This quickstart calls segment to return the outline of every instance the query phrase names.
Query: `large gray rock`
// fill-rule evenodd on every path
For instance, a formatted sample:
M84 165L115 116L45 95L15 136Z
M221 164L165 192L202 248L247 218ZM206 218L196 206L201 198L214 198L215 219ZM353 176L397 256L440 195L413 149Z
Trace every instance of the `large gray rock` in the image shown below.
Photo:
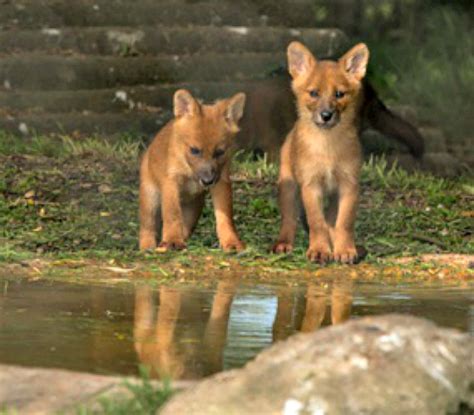
M474 342L472 337L454 330L439 328L431 322L408 316L391 315L365 318L311 333L297 335L266 350L244 368L216 375L177 395L165 406L159 415L266 414L301 415L306 414L322 415L349 414L408 414L427 415L467 413L474 408Z

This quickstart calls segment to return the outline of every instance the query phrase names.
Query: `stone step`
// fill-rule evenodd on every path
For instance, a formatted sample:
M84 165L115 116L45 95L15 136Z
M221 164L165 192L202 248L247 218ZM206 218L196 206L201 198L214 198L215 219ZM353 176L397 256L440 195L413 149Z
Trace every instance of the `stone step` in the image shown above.
M44 0L5 0L0 3L0 29L19 28L58 28L66 26L120 26L169 25L217 25L255 26L263 23L255 8L245 2L208 1L186 2L146 0L76 0L72 1Z
M332 20L332 25L340 27L340 20L342 13L334 8L347 6L350 1L346 0L279 0L277 1L266 1L254 2L257 12L266 23L266 25L292 27L323 27L327 26L327 22ZM331 19L333 14L336 14L335 18Z
M97 113L126 111L128 110L141 111L155 110L159 108L170 108L172 104L172 96L177 89L184 88L190 90L194 96L207 102L226 97L241 91L248 91L259 81L245 81L243 82L202 82L156 85L139 85L131 87L89 90L39 91L22 91L0 92L0 108L4 113L12 115L19 113L43 113L47 112L54 113L93 111Z
M128 56L135 55L188 54L212 52L221 53L260 52L282 52L292 40L300 40L313 50L332 55L338 53L345 42L345 35L338 29L294 29L270 27L213 27L209 26L189 27L178 27L156 26L152 27L130 28L110 27L45 29L39 30L13 30L0 32L0 53L32 52L43 51L52 54L69 54L73 53L86 54Z
M151 136L155 134L164 123L170 119L171 115L170 111L162 111L157 113L138 113L134 112L122 113L75 113L45 114L20 114L14 117L0 117L0 131L5 131L17 135L52 134L76 134L89 135L98 134L107 136L130 133L142 136Z
M157 57L102 57L96 56L78 57L47 56L39 54L32 54L16 56L10 56L0 60L0 83L5 89L14 90L20 89L47 90L114 88L120 86L129 85L203 81L230 80L242 80L262 77L286 62L285 53L261 53L221 54L210 53L187 56L175 56L165 55ZM321 45L324 50L327 45Z

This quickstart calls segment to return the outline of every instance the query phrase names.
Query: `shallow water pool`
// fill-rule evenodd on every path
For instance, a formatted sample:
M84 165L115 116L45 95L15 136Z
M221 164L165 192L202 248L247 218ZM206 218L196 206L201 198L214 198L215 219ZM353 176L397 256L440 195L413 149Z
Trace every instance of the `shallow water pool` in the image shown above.
M178 379L195 379L226 369L242 366L264 348L299 331L309 332L331 324L339 324L350 318L389 313L406 313L427 318L441 325L474 333L474 310L472 290L467 288L445 288L417 285L390 285L379 283L356 282L342 279L297 286L257 284L237 279L224 279L216 282L212 288L187 285L154 287L144 284L115 287L94 286L59 282L0 277L0 363L33 366L59 368L107 374L136 374L140 365L149 366L154 377L166 376Z

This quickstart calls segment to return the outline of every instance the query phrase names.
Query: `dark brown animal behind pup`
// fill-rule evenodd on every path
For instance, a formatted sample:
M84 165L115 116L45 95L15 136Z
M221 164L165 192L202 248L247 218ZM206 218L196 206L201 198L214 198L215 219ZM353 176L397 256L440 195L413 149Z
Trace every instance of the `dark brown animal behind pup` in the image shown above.
M356 45L336 62L326 60L318 61L306 47L298 42L292 42L287 50L289 71L293 79L292 88L297 100L298 119L285 141L281 150L279 182L279 202L281 214L281 225L279 237L273 249L278 253L292 251L294 242L297 222L296 200L299 189L309 228L309 245L307 256L309 260L324 263L332 259L346 263L353 263L358 258L354 238L354 225L357 208L359 188L359 175L362 162L361 146L359 140L359 119L364 101L362 81L365 75L369 56L369 52L365 44ZM323 209L323 200L326 196L330 200L326 215Z
M218 239L223 250L240 250L245 247L237 235L233 221L232 192L229 172L232 146L235 136L239 130L238 123L242 116L245 103L245 95L241 92L230 98L219 101L212 105L200 105L187 90L177 90L174 96L174 119L167 123L157 135L143 156L140 171L140 228L139 245L142 250L156 248L157 234L162 226L162 238L160 246L163 250L185 248L185 241L191 235L202 212L206 190L210 190L214 206Z
M286 136L293 126L297 118L294 96L291 87L291 80L286 70L276 72L272 78L256 83L245 91L247 96L246 106L241 124L241 129L237 140L241 148L249 149L254 151L266 153L270 161L278 161L280 149ZM413 156L419 158L423 155L424 147L424 139L414 126L387 108L378 96L374 88L367 80L362 81L363 89L363 104L359 107L360 115L357 120L360 133L370 127L393 139L406 145Z

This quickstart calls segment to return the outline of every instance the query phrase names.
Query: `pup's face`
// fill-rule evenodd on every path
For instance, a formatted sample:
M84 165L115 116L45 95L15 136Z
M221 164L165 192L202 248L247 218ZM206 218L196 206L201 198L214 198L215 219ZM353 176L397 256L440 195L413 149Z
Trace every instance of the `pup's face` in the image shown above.
M356 45L336 62L332 61L317 61L313 54L303 45L298 42L292 42L287 50L289 71L293 79L292 88L297 99L297 104L300 117L313 121L316 126L322 129L330 129L337 125L348 111L355 108L358 104L358 99L361 88L361 82L365 74L369 56L369 52L365 44Z
M215 184L219 179L223 168L229 156L229 150L232 145L234 137L239 130L238 123L243 114L245 102L245 94L240 93L228 99L219 101L212 105L200 105L187 90L178 90L174 96L174 112L176 119L175 127L178 134L184 158L194 177L204 187L209 187Z

